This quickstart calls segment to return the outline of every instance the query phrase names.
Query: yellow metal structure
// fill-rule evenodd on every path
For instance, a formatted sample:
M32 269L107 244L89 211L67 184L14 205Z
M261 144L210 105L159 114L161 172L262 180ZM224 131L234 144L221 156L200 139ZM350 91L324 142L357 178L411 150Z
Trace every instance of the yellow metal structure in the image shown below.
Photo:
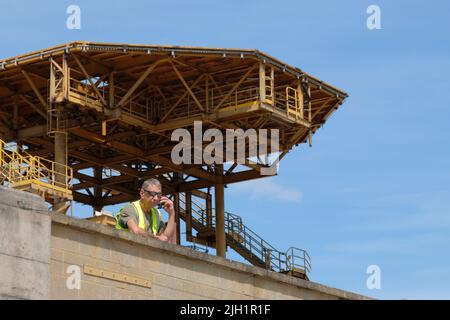
M187 221L186 239L217 244L216 253L221 255L226 243L256 265L280 271L296 268L294 263L286 267L288 254L276 250L247 228L237 216L224 212L224 188L230 184L266 177L267 169L276 166L295 146L312 141L312 136L342 104L348 95L343 91L299 69L258 50L87 42L76 41L0 60L0 137L3 141L14 142L26 149L28 154L12 152L2 142L1 161L1 182L12 187L40 193L52 204L54 211L61 212L67 199L90 206L96 211L108 206L137 200L143 179L154 178L160 179L164 194L179 197L178 206L185 206L176 218L178 240L180 219ZM224 165L206 162L200 155L208 145L204 140L190 146L193 157L182 163L174 163L172 153L177 143L173 138L174 129L185 129L196 139L196 125L200 120L203 132L210 129L225 134L231 129L237 132L278 130L277 139L255 143L249 138L242 139L246 151L256 144L265 146L256 159L247 151L243 162L235 160ZM192 208L190 197L184 195L209 194L205 208ZM227 150L227 142L214 153L238 155L238 143L233 143L232 150ZM305 271L309 268L306 254L301 260ZM97 222L108 224L107 218L94 218ZM279 154L276 161L268 161L271 154ZM197 227L198 234L194 237L190 230ZM213 202L208 191L215 189ZM213 214L212 203L216 206Z
M286 87L286 104L287 114L288 116L293 115L296 119L299 118L303 120L304 116L299 107L298 98L298 93L296 89L290 87Z
M116 225L116 221L114 217L106 215L101 215L99 216L95 216L87 218L87 220L91 221L105 225L113 227Z
M312 136L347 97L346 93L298 69L257 50L102 43L78 41L40 50L0 61L0 138L7 142L14 141L27 147L27 153L73 167L75 181L72 189L74 201L97 208L136 200L139 183L143 179L153 177L162 180L167 193L174 194L213 187L219 182L225 185L242 181L262 178L261 169L268 167L264 160L245 159L245 165L232 165L216 175L210 164L198 163L175 165L171 159L171 152L175 144L171 139L173 130L180 128L192 131L195 121L202 121L203 130L216 129L223 133L228 129L279 130L280 161L297 145L311 140ZM174 173L183 173L190 180L174 181ZM117 175L109 177L100 173L115 169ZM65 142L60 139L63 133L66 137ZM250 142L245 139L246 151Z
M67 200L72 200L72 193L70 185L72 180L73 175L72 168L57 163L40 157L30 155L25 152L19 153L17 149L0 139L0 170L1 182L6 183L13 188L40 194L46 200L50 202L55 198Z

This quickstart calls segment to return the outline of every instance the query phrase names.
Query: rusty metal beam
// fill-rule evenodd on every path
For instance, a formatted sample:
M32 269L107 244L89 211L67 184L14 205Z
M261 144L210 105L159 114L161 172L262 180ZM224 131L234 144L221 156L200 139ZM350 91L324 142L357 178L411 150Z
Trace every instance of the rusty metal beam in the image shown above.
M161 123L165 121L166 119L171 113L181 102L189 93L189 92L186 88L186 91L175 103L166 113L161 119L159 122ZM201 75L192 83L191 87L194 88L198 83L204 76L205 75Z
M97 87L94 83L91 78L92 78L87 72L83 65L81 63L79 59L74 55L73 57L85 77L89 82L92 88L95 92L97 96L101 101L104 107L105 106L106 108L107 104L106 101L99 91Z
M47 104L41 94L37 88L35 84L27 72L28 71L26 71L22 69L22 74L25 76L26 80L39 100L40 102L45 108L47 111Z
M231 90L224 96L217 106L214 106L212 112L214 112L219 109L222 105L229 97L242 83L251 73L257 66L257 64L256 64L250 68L241 78L237 83L235 83Z
M171 60L171 64L175 72L182 83L191 96L194 100L198 108L202 111L204 111L204 109L200 102L198 100L194 93L192 91L188 84L186 82L181 74L173 62Z
M145 153L141 149L121 142L115 141L109 141L105 138L99 135L86 130L81 128L73 128L69 130L71 133L96 143L105 145L121 152L127 153L131 155L136 156L145 161L151 161L158 164L165 166L175 171L180 172L184 172L188 173L193 176L211 181L215 181L215 176L203 170L195 168L191 168L187 169L182 166L174 164L171 160L161 156L155 155L145 156Z
M170 59L162 59L155 62L149 66L146 70L139 78L129 90L122 98L117 104L116 107L119 107L123 105L131 96L134 92L150 74L159 64L165 62Z

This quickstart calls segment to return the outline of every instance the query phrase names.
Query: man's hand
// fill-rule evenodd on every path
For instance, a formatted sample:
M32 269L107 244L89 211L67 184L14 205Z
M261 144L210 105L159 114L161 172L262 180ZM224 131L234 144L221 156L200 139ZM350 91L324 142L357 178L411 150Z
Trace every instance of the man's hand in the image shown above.
M164 210L169 214L169 217L167 225L164 231L161 235L157 236L158 239L162 241L166 241L170 243L176 243L176 232L175 213L173 201L168 198L164 196L161 198L160 202L163 206Z
M168 237L164 234L156 235L154 235L150 232L146 232L146 231L139 228L137 223L133 220L135 219L130 219L127 224L130 231L133 233L143 236L147 238L156 239L158 240L167 242L168 241Z
M165 241L166 242L168 241L168 237L163 234L155 236L155 238L161 241Z
M140 235L146 237L154 238L153 234L150 234L144 230L140 229L138 226L138 225L134 219L130 219L127 223L128 228L132 233Z
M161 198L160 202L163 206L163 209L170 215L174 214L174 206L173 201L168 198L164 196L162 197Z

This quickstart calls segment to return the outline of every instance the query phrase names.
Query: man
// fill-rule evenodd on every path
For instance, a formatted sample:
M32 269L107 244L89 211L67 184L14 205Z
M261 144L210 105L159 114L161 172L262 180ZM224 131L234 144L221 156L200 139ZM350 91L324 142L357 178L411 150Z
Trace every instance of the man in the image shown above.
M122 208L116 216L116 229L127 230L143 236L153 238L171 243L176 244L176 228L174 206L172 201L168 198L162 195L160 182L156 179L147 179L143 184L140 190L140 200L128 204ZM169 216L168 222L166 226L159 211L156 207L160 203Z

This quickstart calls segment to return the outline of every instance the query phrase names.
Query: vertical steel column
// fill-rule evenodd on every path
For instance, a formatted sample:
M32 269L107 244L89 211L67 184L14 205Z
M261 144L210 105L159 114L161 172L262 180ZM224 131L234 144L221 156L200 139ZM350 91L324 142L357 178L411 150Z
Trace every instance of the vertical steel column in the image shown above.
M222 182L223 169L223 165L216 164L215 169L218 182L216 182L215 187L215 202L216 224L216 255L222 257L226 258L226 245L225 226L224 215L225 217L224 208L224 185Z
M176 242L179 246L181 243L180 220L180 195L178 192L174 194L174 207L175 213L176 233ZM182 181L183 174L181 173L174 173L174 180L178 183L181 179Z
M19 127L19 110L17 98L17 95L14 95L13 100L14 104L13 111L13 126L14 130L17 130Z
M266 87L265 89L266 84L265 65L263 62L260 62L259 65L259 86L260 102L263 103L265 102L266 98Z
M185 211L186 231L186 240L188 241L192 241L192 195L190 191L189 192L185 192Z
M205 106L205 113L209 113L209 81L209 77L208 74L205 78L205 101L206 99Z
M181 244L181 240L180 223L180 197L179 193L175 193L174 198L175 219L176 225L176 242L179 246Z
M309 82L308 83L308 120L311 125L312 119L312 103L311 90L311 86ZM308 138L310 148L312 145L312 127L310 127L309 132L309 138Z
M114 97L115 93L114 80L114 74L112 71L109 76L108 86L109 96L109 107L111 110L114 109L115 105Z
M67 146L67 134L64 127L62 116L63 110L62 111L63 105L59 103L56 106L56 125L54 133L54 152L56 165L55 166L55 185L65 185L67 181L67 176L66 167L68 163ZM63 87L64 101L67 101L69 89L69 69L67 61L67 55L64 54L62 60L63 68ZM54 212L61 211L61 213L65 213L64 207L67 202L63 199L54 199L53 210ZM51 88L50 94L55 94L55 92L51 92L56 88ZM50 100L52 101L55 97L51 95ZM51 68L51 76L55 76Z
M275 88L274 73L274 69L275 68L271 67L270 72L270 81L271 87L270 85L271 95L272 105L276 106L275 105Z
M207 224L208 228L212 228L212 199L209 188L208 189L208 193L207 193L205 209L207 218Z
M65 53L63 56L63 87L64 101L68 101L69 97L70 83L70 71L67 60L67 56Z
M297 80L297 88L298 106L301 120L302 119L304 119L304 109L303 105L304 103L303 92L301 84L301 79Z
M93 172L94 170L94 176L96 180L101 181L103 178L102 173L104 168L100 167L95 166ZM102 197L102 193L103 189L101 186L96 186L94 187L94 191L95 203ZM101 211L103 207L96 204L93 207L93 215L95 215L95 211Z
M59 132L54 132L54 143L55 163L56 161L55 170L55 182L57 185L61 184L65 184L67 179L66 174L65 166L67 165L67 138L65 133ZM61 210L65 205L65 199L55 199L53 206L53 211L55 212Z

